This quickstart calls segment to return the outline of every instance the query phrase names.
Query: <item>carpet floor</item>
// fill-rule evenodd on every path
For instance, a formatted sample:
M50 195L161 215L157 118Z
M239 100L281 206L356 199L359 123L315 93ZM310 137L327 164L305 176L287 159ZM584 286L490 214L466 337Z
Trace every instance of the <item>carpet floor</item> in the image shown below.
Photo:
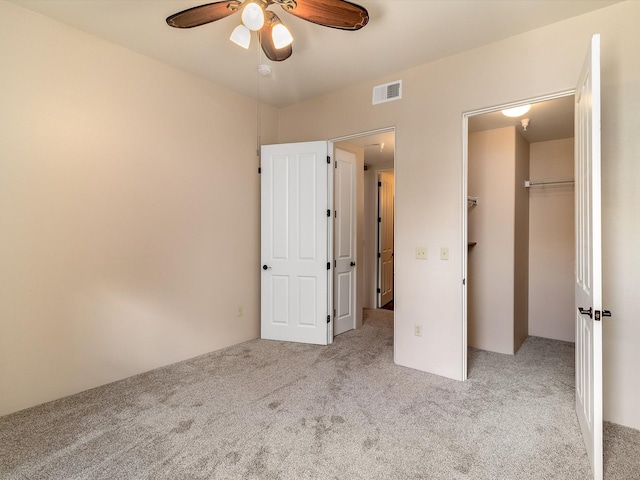
M0 479L347 479L351 480L394 479L539 479L586 480L592 476L574 411L573 344L530 336L515 357L470 349L468 382L457 382L393 364L393 313L385 310L368 311L363 328L337 336L333 345L326 347L261 340L251 341L0 418ZM640 479L640 432L608 423L605 427L605 479Z

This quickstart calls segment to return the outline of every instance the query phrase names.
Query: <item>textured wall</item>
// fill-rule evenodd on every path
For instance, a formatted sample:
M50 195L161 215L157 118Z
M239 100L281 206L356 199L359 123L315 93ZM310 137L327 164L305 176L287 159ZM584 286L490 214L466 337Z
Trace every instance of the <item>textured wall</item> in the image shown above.
M468 151L468 194L479 198L479 205L468 208L468 239L477 244L468 250L468 344L473 347L508 354L514 354L515 270L515 203L516 137L515 126L470 133Z
M244 125L255 125L256 102L5 2L0 2L0 15L6 24L0 33L0 57L3 63L0 84L0 317L0 414L11 412L259 336L259 184L254 133ZM277 123L275 111L265 107L266 125ZM274 129L263 136L275 139ZM237 317L238 307L243 306L243 316Z
M530 271L529 298L529 334L537 336L575 342L574 308L574 271L575 257L574 234L574 188L570 185L531 188L529 193L530 201ZM574 176L573 138L533 143L530 147L531 159L530 173L531 179L545 179L570 178Z

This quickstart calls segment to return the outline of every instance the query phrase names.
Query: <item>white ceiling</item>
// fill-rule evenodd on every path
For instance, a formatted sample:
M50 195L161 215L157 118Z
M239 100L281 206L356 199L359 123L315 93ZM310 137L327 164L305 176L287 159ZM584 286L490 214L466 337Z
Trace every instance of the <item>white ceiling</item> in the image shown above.
M262 101L280 107L318 96L355 84L383 77L390 74L613 4L616 0L355 0L370 11L370 23L360 31L343 31L315 25L284 12L277 5L271 6L294 35L293 56L284 62L270 63L261 53L254 34L250 50L244 50L229 41L228 37L239 20L238 15L192 29L177 29L166 26L165 18L173 13L209 2L204 0L9 0L16 4L193 74L200 76L254 98L259 90ZM270 78L259 78L256 66L261 63L271 64L274 70Z
M395 156L395 131L387 131L369 135L365 135L347 139L347 140L335 144L339 146L342 143L364 147L364 164L374 169L384 165L385 166L394 162Z
M505 117L500 111L470 117L468 124L469 132L488 130L515 125L529 143L569 138L574 136L574 96L570 95L552 100L532 104L529 112L518 118ZM529 118L529 124L525 132L520 124L522 118Z

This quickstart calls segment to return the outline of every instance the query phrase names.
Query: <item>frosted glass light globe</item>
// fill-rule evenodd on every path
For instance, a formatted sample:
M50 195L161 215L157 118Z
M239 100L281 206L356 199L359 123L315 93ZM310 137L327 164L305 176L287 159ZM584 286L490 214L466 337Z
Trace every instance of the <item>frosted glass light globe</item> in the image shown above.
M282 24L278 23L273 27L272 32L272 38L276 49L280 49L285 47L291 44L293 40L292 36L288 29Z
M265 19L263 10L260 6L255 3L251 2L246 5L243 10L242 15L242 21L245 26L251 30L255 31L259 30L263 27Z
M531 107L531 105L524 105L522 106L516 107L508 109L502 110L502 114L508 117L518 117L523 115L529 111Z
M250 44L250 40L251 34L250 30L244 25L238 25L233 31L229 39L236 44L248 50Z

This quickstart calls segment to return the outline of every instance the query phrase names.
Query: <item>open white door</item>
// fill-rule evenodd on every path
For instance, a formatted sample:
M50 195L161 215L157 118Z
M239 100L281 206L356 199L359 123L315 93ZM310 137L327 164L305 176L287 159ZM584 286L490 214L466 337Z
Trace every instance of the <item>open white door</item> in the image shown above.
M335 152L334 196L335 212L334 246L335 258L334 287L334 334L337 335L355 328L356 312L356 231L356 154L336 147Z
M326 213L330 210L329 183L329 172L334 169L327 162L327 141L262 146L261 160L261 258L262 262L261 297L261 338L326 345L328 341L329 289L329 220Z
M603 476L602 373L602 313L601 219L600 81L600 35L594 35L575 93L575 150L576 270L575 296L576 308L576 410L595 480L601 480Z
M379 228L378 287L378 307L382 307L394 298L394 196L394 172L379 172L378 184L379 212L378 222Z

